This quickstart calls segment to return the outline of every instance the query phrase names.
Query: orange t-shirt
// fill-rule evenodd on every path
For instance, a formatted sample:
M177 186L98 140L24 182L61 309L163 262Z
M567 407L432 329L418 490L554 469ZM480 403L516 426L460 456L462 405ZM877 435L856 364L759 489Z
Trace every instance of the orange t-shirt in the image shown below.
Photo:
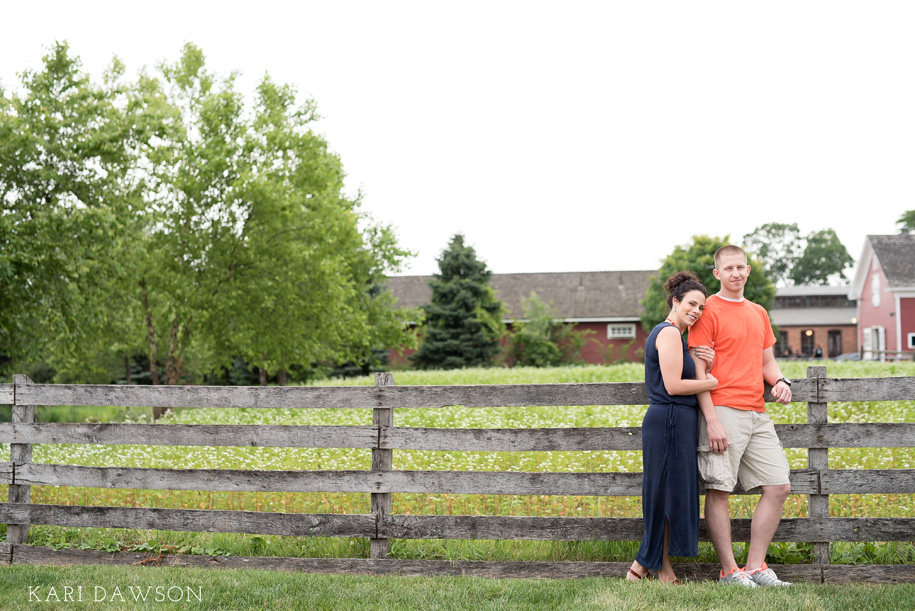
M689 348L701 345L713 346L715 351L715 363L711 372L719 381L718 386L710 392L714 405L761 412L765 412L764 383L762 371L763 351L774 345L776 341L767 312L763 307L745 299L739 302L729 301L713 294L707 299L702 316L689 331Z

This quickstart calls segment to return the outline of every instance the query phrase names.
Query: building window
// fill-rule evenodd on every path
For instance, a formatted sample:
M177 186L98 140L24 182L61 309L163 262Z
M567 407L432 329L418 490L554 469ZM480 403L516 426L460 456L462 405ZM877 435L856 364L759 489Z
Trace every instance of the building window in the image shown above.
M839 330L830 330L828 333L828 357L834 357L842 354L842 332Z
M778 330L778 340L776 346L776 356L790 356L789 352L788 337L787 331Z
M908 333L907 338L907 347L910 349L915 349L915 333Z
M812 329L808 329L801 332L801 354L805 359L813 356L815 345L815 334Z
M633 323L610 323L607 327L608 339L632 339L636 337L636 325Z
M878 275L873 275L871 283L871 298L873 307L879 307L881 302L880 295L880 279Z

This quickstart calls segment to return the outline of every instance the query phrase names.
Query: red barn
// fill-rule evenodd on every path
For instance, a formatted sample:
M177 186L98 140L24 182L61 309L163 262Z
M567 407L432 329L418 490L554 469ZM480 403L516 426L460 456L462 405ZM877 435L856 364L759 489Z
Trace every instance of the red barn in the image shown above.
M890 360L902 358L912 358L915 353L915 234L873 235L867 237L848 295L850 299L857 300L859 340L863 358L869 360Z
M646 271L577 272L508 274L492 274L490 284L497 298L504 302L507 310L505 322L509 327L523 316L522 299L535 292L542 301L553 304L558 319L574 324L576 330L593 330L590 340L580 354L585 363L602 364L625 360L641 362L644 345L647 335L642 328L639 316L642 311L640 300L644 297L650 278L657 270ZM431 291L428 284L433 276L402 276L390 278L388 285L399 306L417 307L430 303ZM391 353L391 364L405 363L410 351L402 355Z

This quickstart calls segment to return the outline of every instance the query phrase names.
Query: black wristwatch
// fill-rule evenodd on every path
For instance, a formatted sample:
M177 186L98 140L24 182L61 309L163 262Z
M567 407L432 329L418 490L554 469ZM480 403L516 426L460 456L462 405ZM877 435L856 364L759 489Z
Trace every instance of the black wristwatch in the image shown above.
M779 382L783 382L790 388L792 384L790 380L784 377L780 378L776 381L776 385Z

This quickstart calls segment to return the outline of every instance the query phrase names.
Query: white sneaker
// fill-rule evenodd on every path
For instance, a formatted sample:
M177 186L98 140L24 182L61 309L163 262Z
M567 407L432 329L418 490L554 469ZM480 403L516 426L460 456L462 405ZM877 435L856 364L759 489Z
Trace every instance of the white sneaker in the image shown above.
M791 583L778 579L774 571L768 568L764 561L761 568L746 572L749 578L758 586L790 586Z
M726 576L722 571L720 574L719 583L742 586L748 588L754 588L758 586L743 570L738 567L734 567Z

